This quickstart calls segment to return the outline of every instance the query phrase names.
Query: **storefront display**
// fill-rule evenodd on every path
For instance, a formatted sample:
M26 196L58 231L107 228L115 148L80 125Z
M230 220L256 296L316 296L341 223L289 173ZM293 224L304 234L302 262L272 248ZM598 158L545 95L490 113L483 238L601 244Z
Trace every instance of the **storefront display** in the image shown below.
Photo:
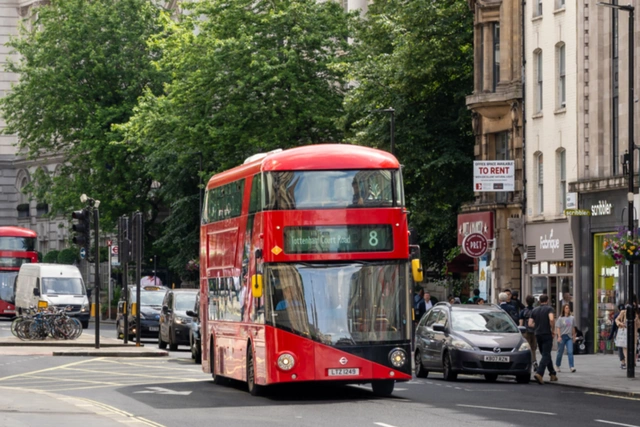
M610 354L614 352L614 348L613 341L609 339L620 291L620 268L625 268L625 266L616 266L614 261L601 250L597 250L603 247L604 238L613 233L602 233L594 235L594 240L593 244L594 250L594 311L595 315L594 317L596 336L595 348L598 353Z

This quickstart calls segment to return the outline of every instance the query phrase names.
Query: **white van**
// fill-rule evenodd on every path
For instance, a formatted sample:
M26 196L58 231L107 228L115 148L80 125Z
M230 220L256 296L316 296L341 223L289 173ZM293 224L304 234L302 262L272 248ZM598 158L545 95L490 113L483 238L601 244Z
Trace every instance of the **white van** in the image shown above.
M41 307L45 305L49 307L53 306L62 309L67 309L67 314L81 321L83 328L87 328L90 316L90 309L89 302L81 274L78 268L72 265L31 263L21 265L15 284L15 304L17 312L21 314L30 307Z

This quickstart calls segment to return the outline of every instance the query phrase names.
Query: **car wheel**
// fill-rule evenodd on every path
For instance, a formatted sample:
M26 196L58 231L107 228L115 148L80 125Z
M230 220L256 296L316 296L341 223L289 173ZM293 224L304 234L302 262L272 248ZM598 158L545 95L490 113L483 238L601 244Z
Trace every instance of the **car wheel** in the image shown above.
M423 378L427 378L428 376L429 371L425 369L422 363L421 357L421 353L417 350L416 350L414 358L415 358L415 373L416 377Z
M174 335L170 329L169 332L169 347L170 351L175 351L178 349L178 345L176 344L175 343L175 339Z
M162 335L159 331L158 340L158 347L161 349L166 349L167 345L167 343L163 341L162 336Z
M522 374L516 376L516 382L520 384L528 384L530 381L530 374Z
M196 342L196 346L195 363L197 364L201 364L202 362L202 356L200 344L199 342Z
M255 374L254 361L252 349L250 346L247 349L247 373L246 373L248 389L249 393L253 396L259 396L263 394L264 390L263 386L259 385L255 383Z
M196 353L195 344L193 339L191 335L190 338L190 346L191 358L192 360L196 359Z
M450 381L455 381L457 378L457 373L455 373L452 369L452 364L450 356L448 353L445 353L443 357L443 376L445 380Z
M498 375L496 374L485 374L484 376L486 381L489 382L496 382L498 377Z
M372 389L374 394L381 397L386 397L392 394L394 389L395 381L391 380L380 380L378 381L374 381L371 383Z

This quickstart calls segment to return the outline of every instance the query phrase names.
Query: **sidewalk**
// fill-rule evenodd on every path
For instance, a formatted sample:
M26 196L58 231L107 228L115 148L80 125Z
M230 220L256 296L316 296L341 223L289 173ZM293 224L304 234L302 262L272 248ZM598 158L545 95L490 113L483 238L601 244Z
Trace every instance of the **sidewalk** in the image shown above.
M548 383L548 372L545 376L545 386L549 384L574 387L595 392L640 398L640 366L635 368L635 378L627 378L627 371L620 368L620 362L616 353L612 355L596 354L592 355L574 355L576 373L570 373L567 356L563 356L561 370L558 374L558 383ZM556 352L552 352L552 359L555 363ZM539 386L536 382L532 380L532 385Z
M101 334L99 341L99 348L96 348L96 338L93 330L87 328L80 337L75 340L57 340L50 338L40 341L25 341L13 336L0 338L0 355L39 355L62 356L87 356L110 357L161 357L170 355L167 351L161 350L153 345L142 345L138 346L134 343L125 344L120 340L110 337L106 337Z

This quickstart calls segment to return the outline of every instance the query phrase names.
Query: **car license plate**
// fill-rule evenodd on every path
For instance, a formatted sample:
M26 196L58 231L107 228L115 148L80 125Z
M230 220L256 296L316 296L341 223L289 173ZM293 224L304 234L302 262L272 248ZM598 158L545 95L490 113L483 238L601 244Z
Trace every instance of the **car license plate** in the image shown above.
M4 313L15 313L15 310L10 310L6 309L8 310L4 310Z
M159 327L149 327L149 329L151 332L155 332L159 331Z
M328 376L346 376L359 375L359 368L338 368L334 369L328 369Z
M506 363L510 362L510 357L508 356L484 356L484 361L487 362L497 362Z

